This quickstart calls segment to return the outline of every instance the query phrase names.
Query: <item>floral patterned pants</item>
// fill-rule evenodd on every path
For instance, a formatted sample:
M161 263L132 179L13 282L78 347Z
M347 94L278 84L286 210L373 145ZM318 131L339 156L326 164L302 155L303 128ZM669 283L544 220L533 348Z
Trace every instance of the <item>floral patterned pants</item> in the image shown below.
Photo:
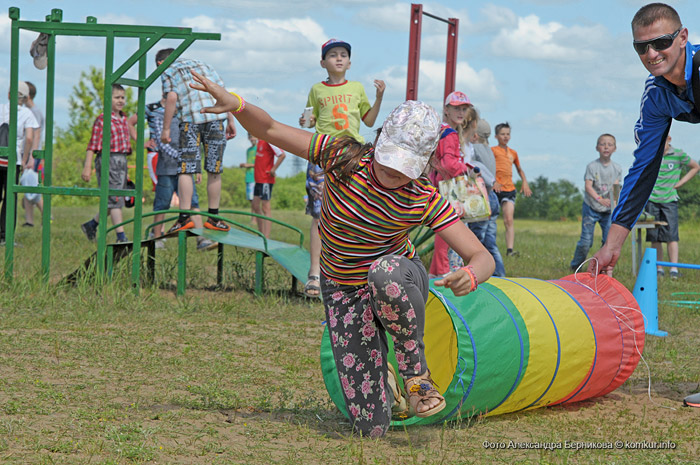
M425 306L428 296L428 275L418 256L413 259L397 255L387 255L375 261L371 266L368 275L368 284L360 286L344 285L324 277L321 281L322 293L335 361L347 408L355 429L364 436L377 437L384 435L390 426L393 395L387 384L387 333L392 339L400 373L404 380L422 374L427 370L424 351L423 335L425 320Z

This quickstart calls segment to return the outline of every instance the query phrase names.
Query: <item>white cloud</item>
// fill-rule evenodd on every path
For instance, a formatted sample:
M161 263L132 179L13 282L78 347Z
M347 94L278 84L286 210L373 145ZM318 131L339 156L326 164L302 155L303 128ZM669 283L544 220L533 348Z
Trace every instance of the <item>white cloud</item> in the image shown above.
M482 21L476 24L480 32L486 33L486 32L504 28L508 29L515 28L518 22L517 16L511 9L497 5L492 4L488 4L481 9L481 13L483 17Z
M485 102L498 100L502 97L496 85L496 80L491 70L487 69L476 70L464 61L457 63L456 78L456 89L465 92L477 107ZM431 60L420 60L419 93L420 98L435 103L438 108L442 108L442 98L444 93L445 75L445 63Z
M590 26L572 26L566 27L560 23L556 22L541 23L540 18L535 15L517 18L517 26L513 29L506 27L502 28L492 43L491 47L494 54L539 61L570 62L578 62L592 59L597 56L597 51L606 38L607 34L606 29L600 25Z
M404 3L392 3L378 6L374 6L362 9L357 13L356 18L367 27L373 27L382 30L401 31L408 32L410 25L410 4Z
M203 30L221 31L221 41L215 43L197 42L187 54L208 63L221 72L225 72L230 75L265 75L265 81L279 81L285 78L281 70L288 70L296 74L318 68L319 45L328 39L321 26L311 18L289 18L284 20L268 19L254 19L243 21L234 21L204 16L183 19L182 25L189 27L197 26Z
M538 113L532 117L529 123L537 127L546 127L553 131L586 132L605 132L609 131L611 127L618 127L620 121L625 120L624 115L617 111L612 109L600 108L602 109L580 110L576 110L568 112L561 112L554 114L548 114Z
M98 19L98 23L105 24L113 24L136 25L140 25L144 23L131 16L121 14L117 14L107 13L108 14L101 15Z

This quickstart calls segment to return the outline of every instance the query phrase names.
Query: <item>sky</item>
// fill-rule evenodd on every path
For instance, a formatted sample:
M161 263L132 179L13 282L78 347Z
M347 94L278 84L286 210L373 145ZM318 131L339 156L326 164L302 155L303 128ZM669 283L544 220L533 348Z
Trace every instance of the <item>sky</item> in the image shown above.
M649 2L638 0L497 0L489 2L449 1L423 3L423 10L435 16L459 19L458 56L456 89L465 92L491 126L507 120L513 129L510 147L518 152L523 170L530 181L542 175L551 181L567 179L582 189L586 164L598 157L595 147L598 135L609 132L617 137L617 151L612 157L626 172L633 160L633 130L647 73L633 49L630 22L638 8ZM371 0L168 0L97 2L70 0L10 0L4 4L19 7L21 20L43 21L53 7L63 9L63 22L84 23L87 16L95 16L98 23L189 27L196 32L220 32L222 41L197 41L183 55L205 61L217 70L228 88L241 94L246 100L267 110L275 119L295 126L304 108L311 85L328 77L320 65L320 45L333 36L352 44L351 68L346 78L363 83L371 103L375 97L373 79L385 80L387 87L375 129L393 108L405 100L411 2ZM91 66L104 67L105 40L101 38L58 36L55 117L57 127L68 126L68 99L81 73ZM443 102L447 25L425 16L423 20L418 98L441 110ZM20 35L20 79L34 82L38 88L37 104L45 106L45 72L35 68L28 51L37 33L22 31ZM700 43L700 3L696 0L668 0L689 29L691 43ZM674 146L685 149L694 159L700 158L700 140L697 129L686 123L674 122L671 131ZM0 90L9 88L10 20L4 7L0 19ZM223 165L238 167L249 144L239 125L239 136L228 143ZM136 49L136 39L118 39L115 62L120 63ZM306 165L289 156L277 173L289 176ZM161 92L159 80L147 90L147 102L158 100ZM177 41L162 41L153 49L178 46ZM371 141L373 129L363 126L360 133ZM155 68L153 51L148 60L149 72Z

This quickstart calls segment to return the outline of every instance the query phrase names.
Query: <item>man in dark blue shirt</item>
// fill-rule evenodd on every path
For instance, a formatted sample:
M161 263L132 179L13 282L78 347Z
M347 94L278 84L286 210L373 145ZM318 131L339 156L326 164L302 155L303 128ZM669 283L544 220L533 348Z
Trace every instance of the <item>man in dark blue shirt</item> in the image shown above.
M613 213L612 224L605 244L595 255L589 266L589 271L611 274L620 254L622 245L643 209L653 189L663 157L666 139L673 119L694 123L700 122L700 114L695 105L691 81L693 72L693 57L700 46L688 43L688 30L682 26L678 13L670 6L660 3L651 3L641 8L632 19L633 45L643 65L651 74L647 80L641 102L640 116L635 126L635 137L637 144L633 164L625 178L618 205ZM684 404L700 408L700 393L686 397Z
M625 179L618 205L613 213L612 224L606 243L595 255L599 272L611 274L620 254L622 245L643 209L653 189L663 156L666 139L673 119L694 123L700 122L700 112L695 108L691 82L693 68L692 59L699 46L688 43L688 30L683 27L676 11L670 6L659 3L653 3L640 8L632 22L634 47L645 67L651 74L647 80L641 102L640 116L634 128L637 147L634 153L635 160ZM596 262L591 260L590 271L595 271Z

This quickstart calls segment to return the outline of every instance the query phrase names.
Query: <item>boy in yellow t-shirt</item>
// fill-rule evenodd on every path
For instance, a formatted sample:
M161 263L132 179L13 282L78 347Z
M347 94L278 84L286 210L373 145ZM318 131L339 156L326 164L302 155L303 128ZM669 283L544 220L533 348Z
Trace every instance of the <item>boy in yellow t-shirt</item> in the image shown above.
M359 134L361 120L368 128L373 126L379 112L386 84L381 80L373 80L376 91L375 102L371 107L362 83L347 80L345 76L350 66L351 45L346 42L335 39L331 39L322 45L321 67L327 70L329 76L325 81L314 84L309 93L306 107L313 108L308 122L303 114L299 121L301 127L315 127L317 133L335 136L349 136L362 143L365 141ZM306 184L308 199L306 211L312 218L310 233L310 251L311 265L307 282L303 292L310 297L318 297L320 293L320 239L318 229L323 182L323 174L319 167L310 163L307 167L307 180Z

